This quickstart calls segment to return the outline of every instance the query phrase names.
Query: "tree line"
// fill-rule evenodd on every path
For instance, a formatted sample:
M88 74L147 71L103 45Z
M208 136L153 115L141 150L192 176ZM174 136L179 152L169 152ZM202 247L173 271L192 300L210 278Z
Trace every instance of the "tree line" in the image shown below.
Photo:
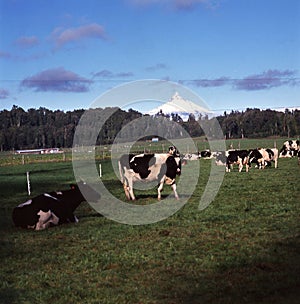
M21 149L48 148L52 147L65 148L69 148L73 146L73 140L76 128L82 115L88 111L91 119L85 122L87 132L95 127L95 123L103 116L102 114L108 109L112 113L103 125L98 135L96 144L108 144L112 143L117 135L123 132L123 127L129 124L124 130L128 135L124 134L124 138L129 138L129 134L133 138L145 138L144 134L148 134L145 130L149 129L153 131L151 135L155 136L155 128L160 131L165 130L162 136L175 138L180 136L178 129L168 122L175 122L181 126L191 137L201 136L205 135L199 124L200 119L202 124L211 120L207 115L195 117L192 113L186 122L177 114L165 115L162 111L151 117L131 109L127 111L116 108L99 108L86 110L82 109L64 112L60 110L51 110L41 107L38 109L31 108L26 111L20 107L14 105L11 110L4 110L0 111L0 151L7 151ZM258 138L272 136L278 136L290 138L295 137L299 137L300 131L300 110L291 111L287 109L283 112L271 110L249 109L243 111L232 111L229 113L225 112L217 117L224 134L224 138ZM129 122L142 117L146 118L139 123L130 125ZM158 125L156 118L161 118Z

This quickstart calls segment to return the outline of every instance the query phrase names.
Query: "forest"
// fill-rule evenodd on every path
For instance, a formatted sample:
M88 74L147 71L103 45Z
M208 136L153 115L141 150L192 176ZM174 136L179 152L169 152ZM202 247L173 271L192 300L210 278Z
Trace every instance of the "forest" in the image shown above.
M59 148L68 148L72 147L76 127L79 122L82 115L88 110L92 118L87 124L87 129L94 127L94 122L101 118L101 113L107 109L98 108L86 110L82 109L64 112L60 110L51 110L41 107L38 109L31 108L26 111L20 107L14 105L11 110L4 110L0 111L0 151L11 151L19 149L28 149L58 147ZM244 111L232 111L229 113L225 112L217 117L226 139L237 138L247 138L280 137L294 138L299 137L300 131L300 110L289 111L287 108L284 113L268 109L269 110L251 109L249 108ZM99 133L96 144L108 144L112 143L116 136L125 125L135 119L148 116L132 109L125 111L119 108L109 108L113 114L107 119ZM178 114L165 115L164 113L160 112L153 117L159 117L163 118L161 128L167 128L170 133L174 132L168 127L167 121L173 121L177 123L188 132L191 137L203 136L204 133L199 124L199 120L209 122L210 118L206 115L195 116L191 113L187 121L183 121ZM144 130L140 127L139 130L132 129L131 131L135 138L142 138ZM177 134L171 134L175 138ZM178 132L175 127L174 131Z

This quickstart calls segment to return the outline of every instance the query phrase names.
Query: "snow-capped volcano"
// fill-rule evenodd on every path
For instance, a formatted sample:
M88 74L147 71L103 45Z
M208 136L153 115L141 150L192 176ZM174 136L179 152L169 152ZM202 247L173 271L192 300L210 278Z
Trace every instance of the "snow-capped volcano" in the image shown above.
M188 100L183 99L179 94L177 91L171 98L170 101L167 102L147 112L147 114L152 115L154 115L160 112L161 112L167 115L176 114L178 114L183 120L187 120L189 116L189 114L193 114L196 116L200 114L209 114L213 113L211 112L207 109L196 104Z

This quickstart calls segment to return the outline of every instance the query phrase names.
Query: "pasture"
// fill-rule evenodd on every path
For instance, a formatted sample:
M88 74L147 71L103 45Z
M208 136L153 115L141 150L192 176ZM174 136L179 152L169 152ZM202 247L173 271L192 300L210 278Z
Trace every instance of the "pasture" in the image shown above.
M185 206L168 219L151 225L137 226L123 225L105 218L93 210L86 202L75 211L80 223L63 225L43 231L32 231L15 228L11 220L11 212L14 207L28 199L26 184L26 170L31 172L32 197L46 191L68 189L68 184L74 181L71 161L39 162L0 166L1 201L0 206L1 244L0 259L1 267L0 303L32 304L49 303L141 303L145 304L230 303L298 303L300 296L300 226L299 215L300 207L299 166L296 158L290 159L279 159L279 168L252 169L247 173L234 171L226 174L221 187L214 201L203 211L198 211L198 205L209 176L211 161L200 159L200 178L197 188ZM110 160L101 158L104 185L116 196L125 200L122 186L113 172ZM156 189L136 193L137 199L136 204L150 204L155 202ZM273 147L273 140L266 141L244 140L242 148L254 148L260 146ZM192 172L194 167L192 160L182 169ZM164 195L170 192L169 186L164 186Z

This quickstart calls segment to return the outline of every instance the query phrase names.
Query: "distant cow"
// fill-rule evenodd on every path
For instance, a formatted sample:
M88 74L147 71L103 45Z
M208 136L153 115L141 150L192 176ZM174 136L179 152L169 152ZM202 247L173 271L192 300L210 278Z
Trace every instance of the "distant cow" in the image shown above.
M190 160L188 161L195 160L199 160L199 156L200 158L199 154L193 153L188 153L183 156L183 160Z
M72 184L70 190L65 190L65 191L45 193L35 197L19 205L13 209L12 218L16 227L28 228L38 230L42 230L52 226L70 222L78 222L77 218L74 214L75 209L79 206L81 202L86 201L77 184ZM90 201L96 201L101 198L98 193L86 184L81 181L79 185Z
M249 151L247 150L229 150L227 152L226 171L229 172L230 172L231 165L237 164L239 167L239 172L241 172L243 168L244 164L246 167L246 172L248 172L249 168L249 162L248 164L249 158Z
M297 155L297 153L300 149L300 144L299 140L287 140L289 141L285 141L282 148L280 149L279 153L279 157L293 157Z
M278 149L274 148L272 149L259 149L259 151L261 154L264 160L264 167L270 165L273 160L275 168L279 167L278 166Z
M180 175L181 171L181 162L178 150L173 146L169 148L169 153L143 154L135 155L131 154L122 156L119 161L119 170L121 179L127 199L136 200L133 191L133 184L137 181L150 182L157 181L159 185L158 188L158 200L161 200L161 192L165 183L171 186L175 196L177 199L179 198L176 190L176 175Z
M241 172L243 168L244 164L246 167L246 172L248 172L249 168L249 162L248 164L249 158L249 153L251 153L247 150L227 150L229 151L214 152L212 155L217 158L216 159L216 165L222 165L226 166L226 172L230 172L231 168L235 164L239 165L239 172Z
M215 152L212 152L212 157L214 157L216 159L215 162L217 166L226 166L227 161L227 157L228 153L227 151L219 151Z
M250 151L249 156L249 165L250 167L252 163L256 164L256 165L259 169L263 169L265 166L265 161L263 155L260 151L260 149L254 149Z
M212 157L212 155L211 151L207 149L208 150L206 150L199 152L199 156L202 158L204 158L208 159Z

